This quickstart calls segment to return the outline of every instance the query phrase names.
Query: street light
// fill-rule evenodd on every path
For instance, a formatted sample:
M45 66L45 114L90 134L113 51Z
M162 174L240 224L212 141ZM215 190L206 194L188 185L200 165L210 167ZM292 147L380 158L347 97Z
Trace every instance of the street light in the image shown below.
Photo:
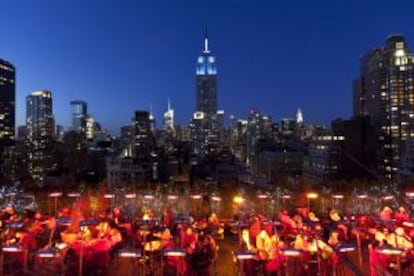
M109 199L110 201L110 206L112 209L113 205L113 201L115 197L115 194L113 193L105 193L103 196L104 199Z
M285 256L286 258L286 270L285 275L289 276L291 272L290 270L291 270L290 266L291 258L297 258L301 256L302 255L302 251L298 249L291 248L281 249L281 254Z
M127 193L129 194L125 194L124 198L125 196L125 199L135 199L136 198L136 194L134 193Z
M340 200L340 199L344 199L344 195L340 194L334 194L336 195L332 195L332 208L334 208L335 210L336 206L336 202Z
M7 196L9 199L8 205L13 205L15 197L17 194L16 192L10 192L6 194L6 198Z
M405 194L408 199L408 202L407 202L409 206L406 206L409 208L407 208L410 212L411 214L413 207L412 199L414 198L414 192L406 192Z
M144 195L144 199L147 200L153 200L155 198L154 195L146 194L148 195Z
M212 198L211 199L216 202L220 202L223 200L218 196L212 196Z
M259 201L261 211L264 213L266 213L266 202L268 198L269 200L270 196L268 194L264 193L258 193L257 196L256 196Z
M394 196L393 195L390 195L382 197L383 201L384 199L385 201L394 199Z
M194 215L198 215L198 211L197 213L198 207L198 203L199 205L198 201L202 199L202 195L200 194L192 194L191 196L190 194L191 201L192 211Z
M81 195L80 193L76 192L69 192L67 195L67 197L72 198L76 198L75 203L73 205L80 199Z
M237 204L241 204L246 200L241 196L236 196L233 198L233 202Z
M318 198L319 195L317 193L311 192L306 195L307 199L307 205L309 211L310 209L310 201L311 199L315 199Z
M80 193L75 192L71 192L67 194L67 196L72 198L76 198L80 197Z
M199 194L196 194L189 196L193 199L197 199L195 200L200 199L203 197Z
M286 208L286 201L290 199L291 199L291 195L287 194L283 194L282 196L281 194L282 204L282 208Z
M29 199L32 201L26 205L26 208L32 209L31 208L35 209L36 207L36 199L34 194L24 193L19 196L25 199Z
M356 196L360 201L361 199L361 203L360 203L362 207L361 208L361 213L365 213L369 212L367 210L367 203L365 199L368 199L368 195L366 194L359 194Z
M212 202L212 206L211 207L213 212L217 214L218 213L219 213L221 209L220 203L221 205L222 198L216 194L215 194L210 197L210 198Z
M56 216L57 214L58 202L58 198L62 196L63 193L61 192L53 192L49 194L49 197L54 198L54 212Z
M310 192L312 193L308 193L307 196L308 199L314 199L318 198L318 194L316 193Z
M178 198L178 196L176 195L168 195L168 199L171 200L177 200Z

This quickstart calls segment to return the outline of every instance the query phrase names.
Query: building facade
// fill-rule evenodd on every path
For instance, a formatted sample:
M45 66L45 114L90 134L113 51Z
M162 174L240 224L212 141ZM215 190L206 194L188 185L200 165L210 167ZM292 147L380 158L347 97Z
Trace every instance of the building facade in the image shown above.
M15 67L10 63L0 58L0 175L10 176L13 172L12 166L9 165L12 164L11 154L15 139Z
M174 125L174 109L171 108L171 104L169 100L168 102L168 106L167 110L164 114L164 129L167 133L172 135L173 137L174 135L175 130Z
M370 51L361 58L360 71L360 77L353 83L354 93L354 116L369 116L375 129L375 141L378 154L376 164L378 172L388 181L394 182L398 180L399 171L401 167L401 159L404 154L405 145L407 139L414 137L414 57L410 50L404 37L399 34L393 34L387 38L385 46Z
M77 100L75 101L71 101L70 103L71 107L72 121L72 129L79 132L84 133L86 132L87 116L88 115L87 108L87 104L85 101Z
M217 75L216 60L209 48L209 42L207 33L204 40L204 48L197 60L196 73L196 110L190 124L198 129L193 129L192 133L197 136L192 136L193 144L193 151L196 155L203 156L210 153L219 151L223 133L223 119L224 111L217 111Z
M134 139L134 157L139 158L147 158L150 154L153 148L154 144L154 139L151 127L151 122L152 120L149 111L135 111L135 116L132 123L133 127Z
M340 160L342 159L342 148L346 137L333 135L331 131L325 130L324 133L320 133L317 135L313 136L308 146L308 152L304 159L303 168L303 175L307 182L313 185L318 185L328 181L341 179L340 176L342 169Z
M30 174L34 180L42 181L48 172L49 171L53 170L53 162L51 156L51 152L55 134L55 127L52 102L52 94L50 91L40 90L31 93L26 99L26 120L27 134L28 156L28 169Z
M148 179L151 172L151 169L149 165L145 163L139 162L138 163L136 159L128 158L119 159L117 158L108 157L106 160L107 180L108 187L122 186L127 185L139 185L144 183Z

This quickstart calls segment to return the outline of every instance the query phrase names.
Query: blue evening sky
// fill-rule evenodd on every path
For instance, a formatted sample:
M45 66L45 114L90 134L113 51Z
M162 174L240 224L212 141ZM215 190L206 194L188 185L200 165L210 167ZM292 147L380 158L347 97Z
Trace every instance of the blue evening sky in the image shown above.
M238 117L247 117L248 111L254 108L275 119L294 116L298 107L302 108L306 122L329 123L333 118L351 116L352 104L352 80L358 75L360 55L372 48L383 45L388 34L396 32L405 34L409 44L414 45L414 1L371 1L357 0L331 1L225 0L116 1L92 0L15 0L1 2L0 9L1 18L0 57L13 63L17 69L17 124L24 124L25 112L25 98L32 90L47 89L53 91L54 111L58 123L68 127L70 123L70 100L79 99L87 101L90 113L106 128L117 134L122 125L129 123L136 109L149 109L151 103L159 126L169 97L175 110L177 123L187 124L195 107L195 61L203 46L204 25L208 25L211 49L216 57L219 74L218 87L219 108Z

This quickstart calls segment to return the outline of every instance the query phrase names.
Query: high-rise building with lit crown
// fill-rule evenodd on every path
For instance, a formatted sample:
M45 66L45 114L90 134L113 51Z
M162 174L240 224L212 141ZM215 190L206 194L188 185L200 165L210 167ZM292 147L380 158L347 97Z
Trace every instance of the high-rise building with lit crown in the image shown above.
M51 158L51 152L55 134L52 100L52 95L51 91L41 90L40 91L36 91L27 96L26 101L26 117L27 135L29 172L33 179L41 181L47 173L49 171L53 169L53 166Z
M405 38L399 34L391 34L387 39L384 47L374 49L361 57L360 72L360 78L355 81L353 85L354 91L354 116L369 116L376 132L377 153L377 169L381 176L388 181L396 182L401 166L401 159L404 153L404 146L407 139L414 137L414 57L409 48Z
M206 31L203 51L197 60L196 73L196 109L191 124L192 128L193 152L201 156L213 151L217 151L220 147L223 133L223 121L224 111L217 111L217 75L216 60L209 48L209 39Z
M9 158L7 153L9 148L14 145L15 133L15 67L10 63L0 58L0 175L6 173L4 168L5 164Z
M168 101L168 106L167 110L164 114L164 130L168 133L173 135L174 133L174 109L171 108L171 104L169 99Z

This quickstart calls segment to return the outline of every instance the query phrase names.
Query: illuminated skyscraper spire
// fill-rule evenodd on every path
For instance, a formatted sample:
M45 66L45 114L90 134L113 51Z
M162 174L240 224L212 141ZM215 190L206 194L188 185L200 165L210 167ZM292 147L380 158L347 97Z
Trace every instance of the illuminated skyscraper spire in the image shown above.
M299 108L296 115L296 120L297 124L302 124L304 120L303 117L303 113L301 109Z
M204 44L204 49L203 53L208 53L210 52L208 48L208 30L206 25L205 29L205 33Z
M168 108L166 112L164 114L164 129L172 133L174 132L174 111L171 107L171 102L169 97L168 100Z
M204 47L200 56L198 57L197 62L196 74L199 75L216 75L217 71L215 62L215 58L212 54L209 48L209 39L207 29L206 27L205 32L204 43Z
M151 101L150 106L149 118L150 124L150 128L152 132L155 132L156 126L155 118L153 114L153 106Z
M151 101L150 106L150 112L149 116L150 120L153 120L154 119L153 112L153 106Z

